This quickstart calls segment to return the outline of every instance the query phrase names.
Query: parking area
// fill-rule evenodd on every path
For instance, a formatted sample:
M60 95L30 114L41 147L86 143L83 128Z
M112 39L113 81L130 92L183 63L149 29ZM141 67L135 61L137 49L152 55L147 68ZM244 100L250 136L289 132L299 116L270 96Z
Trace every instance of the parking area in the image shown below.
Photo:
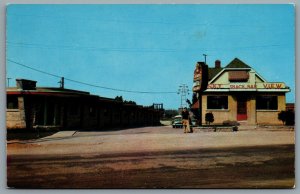
M196 128L194 133L184 134L182 129L174 129L170 126L135 128L121 130L93 131L62 131L43 138L27 140L10 140L7 145L8 163L8 186L19 188L291 188L294 184L294 131L282 128L277 130L266 130L258 128L254 130L243 130L236 132L219 132L205 131L200 128Z
M49 136L38 139L26 140L12 140L8 141L8 154L48 154L63 153L61 154L74 153L101 152L101 153L141 151L182 150L200 148L210 148L215 147L220 148L224 147L245 146L273 145L288 144L294 144L294 131L286 128L281 128L274 130L259 128L247 130L244 128L237 132L229 132L225 131L213 132L213 129L195 128L194 133L184 134L182 129L174 129L170 126L161 126L157 127L148 127L110 130L104 131L61 131ZM28 152L28 145L32 149Z

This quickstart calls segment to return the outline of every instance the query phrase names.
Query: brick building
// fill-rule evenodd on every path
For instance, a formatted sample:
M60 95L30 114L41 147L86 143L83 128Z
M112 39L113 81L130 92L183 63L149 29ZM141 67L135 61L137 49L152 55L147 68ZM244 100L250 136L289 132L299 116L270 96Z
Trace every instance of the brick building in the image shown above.
M36 81L22 79L18 79L16 88L7 88L7 108L6 121L7 129L26 129L45 128L49 129L53 128L58 129L66 129L70 128L75 129L99 129L119 127L125 127L157 125L160 124L160 117L163 109L161 105L159 110L153 106L145 107L131 103L127 103L114 99L92 95L88 92L60 88L40 87L36 87Z
M226 66L221 68L221 63L218 59L215 63L215 67L208 69L209 77L208 88L203 92L202 99L202 123L205 123L205 114L211 111L214 115L214 123L219 124L225 121L234 121L243 122L249 124L283 124L278 118L278 112L286 109L286 101L285 94L290 91L290 88L286 86L284 82L268 82L252 68L237 58L236 58ZM194 103L193 108L199 108L199 103Z

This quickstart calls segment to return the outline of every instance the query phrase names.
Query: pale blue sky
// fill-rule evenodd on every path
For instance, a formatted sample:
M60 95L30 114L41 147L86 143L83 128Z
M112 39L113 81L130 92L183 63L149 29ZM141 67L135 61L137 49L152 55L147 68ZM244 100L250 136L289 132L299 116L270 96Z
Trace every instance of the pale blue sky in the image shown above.
M176 92L180 84L187 84L191 90L194 69L196 62L204 60L203 53L208 55L207 64L212 67L216 59L222 60L222 66L226 66L230 61L237 57L252 67L269 82L284 82L291 87L291 92L287 94L287 102L295 102L295 58L294 9L293 5L10 5L7 9L7 58L22 64L53 74L63 76L67 78L96 85L125 90L160 92ZM165 94L147 94L122 92L92 87L71 82L66 80L66 88L88 91L94 94L113 98L121 94L125 100L132 100L142 105L150 105L154 103L163 103L166 108L178 108L180 104L180 96L175 93ZM32 79L38 81L38 86L58 86L58 78L39 73L7 61L7 77ZM10 87L15 85L15 81L11 81Z

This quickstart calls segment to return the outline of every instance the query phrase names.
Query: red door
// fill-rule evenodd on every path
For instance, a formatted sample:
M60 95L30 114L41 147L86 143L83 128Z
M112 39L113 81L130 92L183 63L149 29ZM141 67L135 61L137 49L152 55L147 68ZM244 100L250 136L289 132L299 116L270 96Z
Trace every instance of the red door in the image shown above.
M237 119L238 121L247 120L247 103L246 99L242 98L238 98L237 101Z

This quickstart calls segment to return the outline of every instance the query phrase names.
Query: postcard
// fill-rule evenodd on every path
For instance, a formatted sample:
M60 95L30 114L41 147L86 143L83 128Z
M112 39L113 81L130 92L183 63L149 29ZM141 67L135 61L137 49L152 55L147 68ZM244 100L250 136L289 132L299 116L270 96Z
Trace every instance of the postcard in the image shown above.
M81 4L9 4L6 10L6 87L7 103L6 116L7 138L7 187L21 189L83 189L175 189L256 188L295 188L295 9L293 4Z

